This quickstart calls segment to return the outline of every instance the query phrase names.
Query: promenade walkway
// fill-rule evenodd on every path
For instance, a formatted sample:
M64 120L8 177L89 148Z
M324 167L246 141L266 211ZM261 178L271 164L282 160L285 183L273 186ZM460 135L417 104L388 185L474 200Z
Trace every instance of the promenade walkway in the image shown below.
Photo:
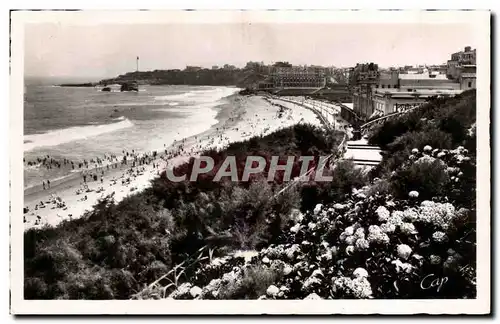
M363 138L363 139L355 141L347 141L346 150L344 155L344 159L352 159L355 165L360 166L366 167L370 167L378 165L382 161L381 149L377 146L369 145L367 140Z

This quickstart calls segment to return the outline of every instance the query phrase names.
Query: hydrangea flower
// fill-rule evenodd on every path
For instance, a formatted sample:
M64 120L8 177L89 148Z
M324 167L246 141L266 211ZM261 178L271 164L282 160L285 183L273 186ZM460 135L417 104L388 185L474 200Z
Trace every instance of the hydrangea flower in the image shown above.
M279 288L274 285L272 285L268 287L266 291L267 295L274 297L275 296L280 292Z
M400 225L400 229L403 234L409 235L416 234L417 232L416 228L415 228L414 224L410 223L403 223Z
M346 235L350 236L354 234L354 228L352 226L348 226L350 227L345 228L344 233L345 231Z
M361 277L359 278L355 278L352 282L352 288L351 288L353 295L357 298L363 299L366 298L370 298L372 294L372 291L370 283L365 277Z
M436 265L440 264L442 260L441 261L441 257L437 255L430 255L430 263L434 265Z
M308 227L310 231L314 231L317 225L315 224L317 223L310 222L309 224L308 222Z
M297 224L290 228L290 232L295 233L297 233L300 229L301 226L300 223L297 223Z
M416 148L412 149L411 153L414 154L418 154L419 152L420 151Z
M353 275L356 278L364 278L368 277L368 272L363 268L358 268L354 270Z
M397 246L397 253L400 258L405 260L408 259L412 252L412 250L408 245L404 244L401 244Z
M423 148L424 152L430 152L432 149L433 148L429 145L427 145Z
M377 234L382 232L379 226L375 225L370 225L368 229L369 234Z
M332 290L335 292L344 292L352 295L357 298L370 298L372 294L372 290L369 282L365 277L361 277L352 279L345 277L341 277L337 278L333 278L332 283Z
M321 210L323 206L322 204L317 204L314 209L313 211L315 215L318 215Z
M395 225L391 223L384 223L383 225L382 223L380 227L383 233L393 233L396 229L396 225Z
M390 215L390 212L383 206L379 206L376 211L376 212L378 216L378 220L382 222L386 222Z
M425 200L423 201L422 201L420 205L423 207L432 207L436 204L433 201Z
M418 198L419 194L417 191L410 191L409 193L409 197L412 198Z
M441 152L437 154L438 159L439 158L443 158L446 154L447 153Z
M375 242L373 243L378 243L386 245L387 244L389 244L390 240L388 235L380 231L378 232L370 232L367 238L370 243Z
M404 214L400 212L399 213L395 212L396 213L393 213L391 217L388 219L387 223L393 225L398 226L403 222L403 218Z
M355 250L354 246L350 245L348 246L347 246L345 251L347 255L351 255L353 254Z
M361 227L357 229L355 233L355 236L359 239L363 238L364 240L365 236L365 233L364 228Z
M437 160L435 158L428 155L425 155L423 156L416 161L415 163L419 164L424 163L432 163Z
M349 236L345 239L345 243L349 245L353 245L356 241L356 237L352 235L350 236Z
M413 222L418 220L419 216L419 214L412 208L408 208L410 209L406 209L405 211L401 213L402 217L401 218L409 222Z
M433 233L432 237L434 241L439 243L446 242L448 239L447 235L443 232L439 231L437 231Z
M355 244L356 249L362 251L367 250L369 247L369 243L366 239L362 238L361 238L357 240Z

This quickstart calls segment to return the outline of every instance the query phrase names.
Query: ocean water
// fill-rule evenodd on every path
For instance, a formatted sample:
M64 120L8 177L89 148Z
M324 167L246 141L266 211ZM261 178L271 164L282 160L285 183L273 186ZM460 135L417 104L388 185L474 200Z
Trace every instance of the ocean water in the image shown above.
M140 92L101 92L94 88L74 87L60 87L48 85L27 84L25 88L24 113L24 155L25 161L24 188L39 184L43 180L63 177L72 171L65 167L48 169L36 164L31 166L26 163L47 156L56 160L67 159L75 162L112 154L121 156L123 151L149 152L167 147L177 140L200 133L208 129L217 122L218 107L226 102L225 98L240 90L232 87L186 86L140 86Z

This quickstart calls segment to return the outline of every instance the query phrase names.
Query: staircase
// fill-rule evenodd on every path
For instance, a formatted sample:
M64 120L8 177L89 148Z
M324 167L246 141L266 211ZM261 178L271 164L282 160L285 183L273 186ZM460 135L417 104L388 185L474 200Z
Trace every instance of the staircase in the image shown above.
M344 159L349 159L353 161L355 165L363 167L372 167L377 165L382 161L381 149L377 146L369 145L366 139L362 139L355 141L347 141L346 146L346 151L344 155Z

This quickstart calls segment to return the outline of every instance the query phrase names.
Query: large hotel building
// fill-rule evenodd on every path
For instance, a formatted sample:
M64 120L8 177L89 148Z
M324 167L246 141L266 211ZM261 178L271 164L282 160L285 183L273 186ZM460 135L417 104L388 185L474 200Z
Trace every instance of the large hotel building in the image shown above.
M453 96L465 91L476 87L476 50L466 46L464 51L452 54L446 65L414 68L406 67L402 70L376 71L357 71L357 77L352 86L353 102L353 108L356 113L366 119L381 115L403 111L410 108L420 106L430 98L436 96L440 97ZM353 69L362 69L363 64Z

